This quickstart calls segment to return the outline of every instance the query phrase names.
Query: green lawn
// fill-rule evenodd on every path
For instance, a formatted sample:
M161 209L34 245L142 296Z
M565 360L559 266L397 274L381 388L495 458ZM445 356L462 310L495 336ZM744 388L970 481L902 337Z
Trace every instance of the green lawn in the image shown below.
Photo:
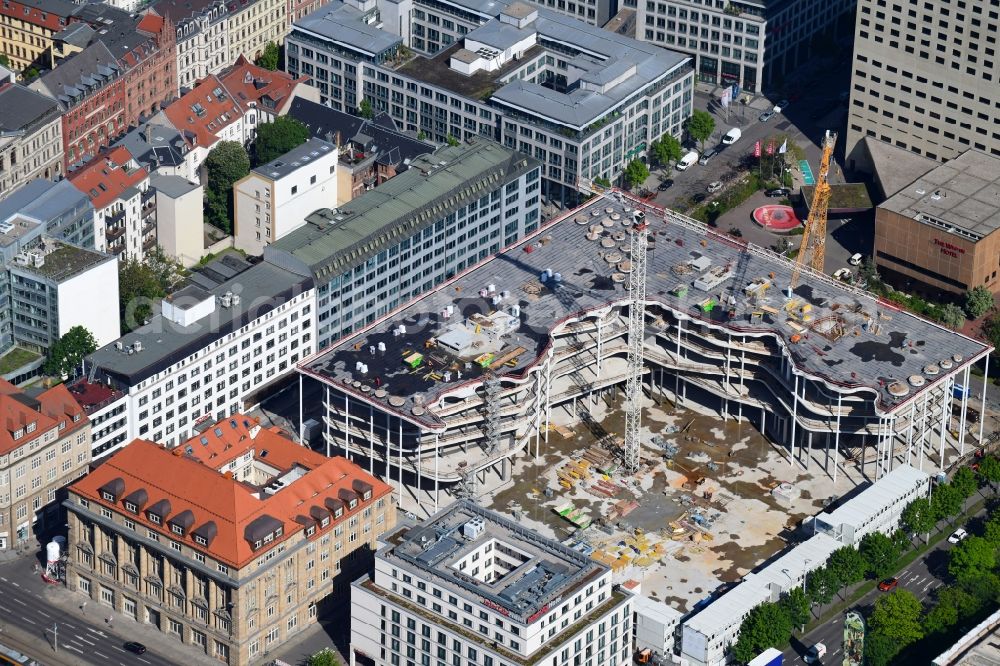
M19 347L15 347L9 352L0 358L0 375L9 373L39 358L39 354Z

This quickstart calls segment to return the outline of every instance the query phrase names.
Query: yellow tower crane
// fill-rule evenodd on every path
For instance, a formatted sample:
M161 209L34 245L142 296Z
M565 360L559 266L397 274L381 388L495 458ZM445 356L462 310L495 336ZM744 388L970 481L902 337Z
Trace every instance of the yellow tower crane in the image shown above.
M802 266L807 264L816 271L823 272L825 260L825 248L828 210L831 192L829 181L829 172L832 155L837 137L836 133L827 132L824 139L822 155L809 214L806 223L789 288L789 293L797 286Z

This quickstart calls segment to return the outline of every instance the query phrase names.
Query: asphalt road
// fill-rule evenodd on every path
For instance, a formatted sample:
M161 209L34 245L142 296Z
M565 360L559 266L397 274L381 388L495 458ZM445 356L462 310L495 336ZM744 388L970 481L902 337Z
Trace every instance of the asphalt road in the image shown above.
M88 612L96 617L94 621L84 620L46 602L28 581L23 583L0 576L0 626L5 634L11 634L8 627L14 626L33 638L33 648L28 655L43 663L81 663L126 666L145 664L149 666L171 666L177 663L175 659L149 651L140 656L126 651L122 646L126 641L134 638L120 636L100 619L101 609L96 607Z
M896 576L899 580L899 587L910 591L924 604L928 603L928 598L939 588L947 582L947 572L948 552L952 546L945 538L933 549L909 565ZM793 637L791 646L784 651L784 663L791 664L804 663L802 657L811 646L817 643L823 643L829 649L821 664L841 664L843 660L843 646L844 614L842 613L827 621L801 638ZM885 593L877 588L857 601L854 608L866 616L878 598ZM976 515L985 515L985 510Z

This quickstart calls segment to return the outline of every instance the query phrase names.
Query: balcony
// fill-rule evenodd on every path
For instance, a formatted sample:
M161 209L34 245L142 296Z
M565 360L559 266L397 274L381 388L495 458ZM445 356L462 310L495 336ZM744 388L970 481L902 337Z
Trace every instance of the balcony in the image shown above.
M105 219L105 222L108 227L110 227L123 222L125 217L126 213L123 208L122 210L118 212L113 214Z
M124 225L122 225L112 228L110 227L106 229L106 240L109 245L114 241L120 238L124 235L125 231Z
M155 236L151 236L143 240L142 247L144 252L150 252L156 247L157 243L157 239Z

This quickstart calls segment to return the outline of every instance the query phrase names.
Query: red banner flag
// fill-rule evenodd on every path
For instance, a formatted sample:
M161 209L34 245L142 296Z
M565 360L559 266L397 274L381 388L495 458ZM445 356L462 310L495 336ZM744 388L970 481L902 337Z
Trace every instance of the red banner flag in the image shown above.
M773 141L770 141L767 146L766 153L766 154L770 156L774 154L774 145Z
M759 140L755 142L754 147L754 157L758 158L761 157L761 141Z

